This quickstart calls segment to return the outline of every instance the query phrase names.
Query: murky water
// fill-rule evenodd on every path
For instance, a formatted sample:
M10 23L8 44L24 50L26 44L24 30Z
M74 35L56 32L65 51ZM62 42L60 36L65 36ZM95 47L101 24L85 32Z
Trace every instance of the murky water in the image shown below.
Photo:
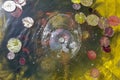
M1 43L0 52L0 80L106 80L105 77L107 74L102 73L106 70L109 74L110 72L110 77L114 77L114 80L119 80L119 78L114 75L109 69L106 69L104 62L102 55L103 56L99 42L100 39L102 35L102 30L98 27L92 27L85 23L81 25L76 23L74 19L74 16L77 11L76 11L72 8L72 4L70 0L27 0L27 4L21 8L23 8L23 10L22 15L18 18L13 17L10 13L6 12L0 8L0 45ZM9 51L7 48L8 40L11 38L16 38L21 40L22 46L21 50L17 53L15 53L15 57L12 61L7 58L7 53L8 55ZM25 28L22 22L22 19L29 16L33 18L35 22L33 26L30 28ZM90 60L88 57L87 53L90 49L95 51L97 56L95 60ZM92 13L91 8L87 7L82 7L81 10L83 12L87 15ZM113 58L112 54L109 55L104 55L108 57L106 57L106 61L108 61ZM101 64L104 68L101 69ZM96 77L97 75L97 78L93 78Z

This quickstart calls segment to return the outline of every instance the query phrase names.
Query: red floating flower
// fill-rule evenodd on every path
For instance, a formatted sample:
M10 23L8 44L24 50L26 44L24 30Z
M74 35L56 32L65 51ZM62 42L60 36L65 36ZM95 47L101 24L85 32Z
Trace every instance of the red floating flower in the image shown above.
M96 58L96 52L92 50L91 50L87 52L88 58L91 60L95 60Z
M22 59L21 57L19 61L20 65L25 65L26 61L25 58L22 57Z
M110 26L118 26L120 23L120 18L119 18L116 16L111 16L108 18L108 22Z
M102 47L103 51L108 53L111 52L111 47L110 46L106 47L102 46L104 47Z

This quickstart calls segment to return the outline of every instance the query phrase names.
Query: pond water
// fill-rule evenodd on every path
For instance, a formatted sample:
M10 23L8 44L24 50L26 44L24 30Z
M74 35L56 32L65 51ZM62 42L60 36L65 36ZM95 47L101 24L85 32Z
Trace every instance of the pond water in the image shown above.
M107 53L108 53L106 60L107 61L113 57L111 53L110 55L109 53L110 49L110 43L108 39L107 42L105 37L103 41L101 39L103 35L103 30L97 26L95 22L97 22L99 18L97 17L97 21L93 21L94 18L90 18L89 22L94 22L95 26L89 25L86 21L82 21L83 25L76 22L75 18L75 14L81 12L83 12L86 16L84 16L85 19L81 19L82 17L78 18L81 20L87 20L86 15L94 14L98 16L102 17L90 7L81 5L80 9L76 10L73 8L71 0L19 0L22 1L16 0L12 0L15 5L11 4L7 5L6 7L5 2L6 0L0 0L0 6L1 4L0 13L0 59L1 57L0 64L0 80L106 80L108 79L104 79L106 75L107 74L103 73L105 71L110 72L108 68L108 71L104 65L103 56L102 58L103 54L101 54L104 50L109 50ZM119 78L117 77L111 72L109 77L113 76L115 80L119 80ZM102 65L105 69L100 69ZM102 47L101 49L100 41L101 40ZM105 43L107 47L104 46ZM15 9L13 9L14 7L15 6ZM105 51L104 52L106 55Z

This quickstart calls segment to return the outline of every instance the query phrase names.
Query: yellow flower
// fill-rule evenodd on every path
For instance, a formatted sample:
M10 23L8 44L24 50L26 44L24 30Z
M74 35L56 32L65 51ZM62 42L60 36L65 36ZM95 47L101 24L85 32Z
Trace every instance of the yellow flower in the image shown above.
M85 22L86 16L85 17L84 13L80 12L82 13L79 13L75 14L75 21L78 23L83 24Z
M73 3L79 4L81 0L71 0L72 4Z

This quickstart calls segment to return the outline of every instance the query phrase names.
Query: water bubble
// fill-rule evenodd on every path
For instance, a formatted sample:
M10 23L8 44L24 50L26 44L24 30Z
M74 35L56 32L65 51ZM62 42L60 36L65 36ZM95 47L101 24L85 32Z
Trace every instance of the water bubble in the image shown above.
M81 41L81 37L80 39L81 35L80 37L81 34L80 31L81 33L80 29L77 28L81 28L76 24L75 23L71 16L69 16L66 14L58 14L54 16L49 19L44 28L42 35L41 43L46 43L47 40L47 44L42 44L43 47L44 45L44 47L49 49L51 53L51 51L54 51L55 52L57 56L55 57L59 57L59 55L57 55L58 53L63 51L64 52L72 55L71 56L71 57L75 56L79 50L81 45L80 43ZM71 47L72 44L75 47Z

